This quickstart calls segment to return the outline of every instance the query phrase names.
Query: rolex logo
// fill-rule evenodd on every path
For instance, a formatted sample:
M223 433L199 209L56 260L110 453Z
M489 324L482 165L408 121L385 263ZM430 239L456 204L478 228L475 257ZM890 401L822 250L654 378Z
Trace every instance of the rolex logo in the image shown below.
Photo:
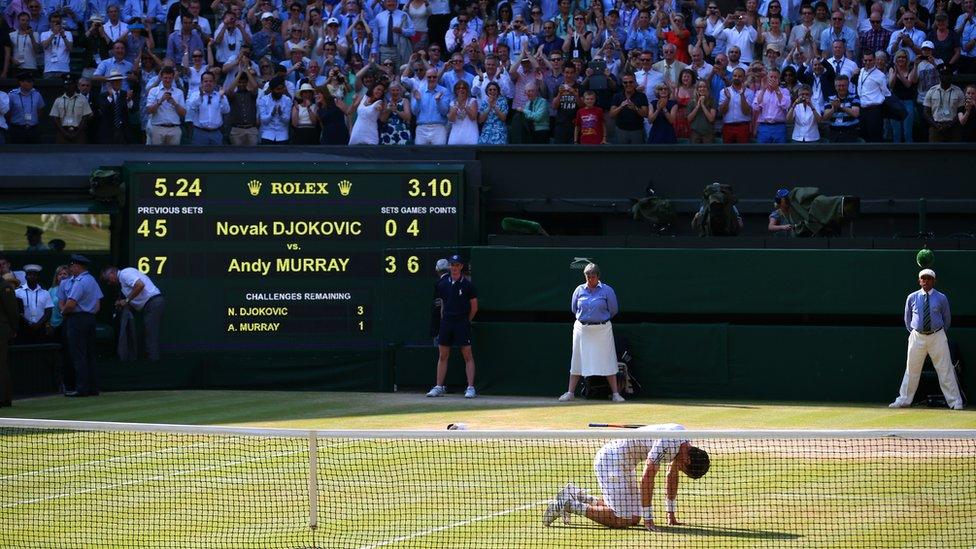
M351 191L352 183L347 180L343 180L338 183L338 185L341 196L345 197L349 195Z
M261 181L255 179L248 182L247 185L248 190L251 196L258 196L262 185Z

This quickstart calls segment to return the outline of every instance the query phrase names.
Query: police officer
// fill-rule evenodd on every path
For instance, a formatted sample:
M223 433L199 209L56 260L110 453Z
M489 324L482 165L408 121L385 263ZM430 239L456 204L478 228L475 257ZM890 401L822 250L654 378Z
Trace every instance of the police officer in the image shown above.
M12 402L12 392L8 352L9 339L15 338L19 320L19 313L13 285L19 285L17 278L10 272L3 274L3 278L0 282L0 407L11 406Z
M60 288L61 299L59 306L65 320L67 332L68 349L76 374L76 390L64 393L69 397L98 396L98 380L95 365L95 316L100 308L100 300L103 294L97 282L88 270L90 260L82 255L74 254L70 256L69 271L72 276L61 283Z
M435 299L439 299L442 304L438 341L439 354L436 373L436 385L427 393L428 397L441 397L447 392L444 385L451 346L459 346L466 365L467 387L464 394L465 398L474 398L476 394L474 386L475 365L471 348L471 323L478 310L477 294L474 286L462 273L464 264L459 255L456 254L447 259L450 265L450 275L440 278L435 287Z

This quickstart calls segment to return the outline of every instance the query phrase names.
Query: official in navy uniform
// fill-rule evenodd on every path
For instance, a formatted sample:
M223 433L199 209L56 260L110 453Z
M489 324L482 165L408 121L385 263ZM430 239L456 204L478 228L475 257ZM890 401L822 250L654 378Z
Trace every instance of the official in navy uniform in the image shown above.
M473 398L477 395L474 387L475 365L471 348L471 323L478 310L477 294L474 285L462 275L464 264L459 255L456 254L447 259L450 265L450 275L440 278L435 287L434 298L442 300L441 319L438 334L438 342L439 354L436 373L436 385L427 393L427 397L438 397L446 394L445 381L451 346L459 346L466 365L467 387L464 394L465 398Z
M73 254L70 259L69 270L72 276L61 283L59 308L64 316L67 330L68 351L76 373L76 390L64 393L69 397L97 396L99 392L99 387L95 359L95 315L100 311L100 302L103 294L97 282L88 270L90 260L83 255Z
M15 337L19 321L19 313L13 285L20 285L16 277L10 272L3 274L3 278L0 282L0 407L11 406L12 402L12 392L8 352L9 340Z

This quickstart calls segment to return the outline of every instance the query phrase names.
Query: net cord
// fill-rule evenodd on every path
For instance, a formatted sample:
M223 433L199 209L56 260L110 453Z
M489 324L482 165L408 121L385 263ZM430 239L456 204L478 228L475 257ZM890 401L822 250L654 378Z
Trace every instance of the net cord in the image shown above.
M314 437L318 439L382 439L386 440L437 439L626 439L675 438L675 430L599 429L571 430L322 430L196 425L54 420L15 418L0 418L0 427L27 429L161 433L196 435L247 436L277 438L297 438L309 440ZM877 429L855 430L789 430L725 429L715 430L688 429L680 432L681 439L867 439L890 438L919 439L976 439L976 429Z

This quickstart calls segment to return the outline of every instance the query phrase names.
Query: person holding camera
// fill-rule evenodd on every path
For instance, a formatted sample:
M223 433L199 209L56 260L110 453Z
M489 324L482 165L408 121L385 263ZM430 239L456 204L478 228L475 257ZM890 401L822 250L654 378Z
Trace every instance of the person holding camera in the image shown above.
M239 21L234 11L231 10L224 14L223 21L218 27L213 39L216 53L215 57L218 63L223 64L227 62L230 57L237 54L239 47L245 44L250 44L251 36L243 21ZM189 24L191 21L184 20L184 24ZM185 16L191 19L191 16Z
M182 136L181 119L186 115L185 98L182 90L173 84L177 72L170 66L164 66L160 72L160 85L153 87L148 93L146 105L146 111L149 116L147 127L150 145L179 145Z
M166 56L174 61L177 65L189 66L191 61L191 53L195 50L204 50L205 46L203 38L199 31L195 27L192 16L188 13L183 13L180 18L182 22L182 28L178 31L174 31L170 35L167 42Z
M793 123L792 142L799 143L815 143L820 141L819 124L822 117L813 104L812 99L812 88L805 84L799 87L798 97L794 100L787 113L787 121Z
M70 53L73 46L73 35L63 27L61 14L54 12L48 18L51 30L43 32L40 37L40 44L44 54L44 78L64 78L70 71Z
M31 26L31 19L29 14L23 12L18 15L17 21L18 25L16 31L10 33L9 37L13 47L11 53L13 66L18 73L27 72L35 73L38 69L37 55L43 51L40 42L40 35Z
M253 70L237 71L236 75L232 80L229 76L225 88L225 94L230 106L230 111L226 122L230 127L228 139L232 145L257 145L259 137L257 108L258 84L255 74Z

